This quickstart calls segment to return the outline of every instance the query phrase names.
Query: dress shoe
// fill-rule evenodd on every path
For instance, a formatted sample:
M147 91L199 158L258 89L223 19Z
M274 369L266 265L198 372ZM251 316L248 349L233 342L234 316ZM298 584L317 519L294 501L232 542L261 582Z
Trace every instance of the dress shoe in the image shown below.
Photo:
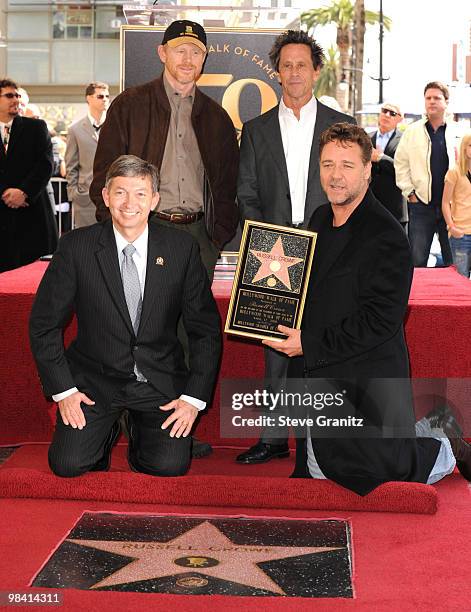
M424 417L428 420L432 429L438 428L443 430L448 437L461 437L463 432L453 413L447 405L443 405L433 409Z
M466 480L471 481L471 445L462 438L450 437L449 439L452 450L456 460L457 468Z
M120 422L116 421L113 425L110 432L108 437L104 444L104 451L103 456L95 465L90 471L108 471L110 466L111 460L111 455L112 449L116 442L121 432Z
M213 451L213 450L210 444L199 440L192 436L192 458L201 458L210 455Z
M290 456L289 448L287 443L279 444L268 444L261 441L236 457L237 463L252 464L264 463L276 458L285 458Z

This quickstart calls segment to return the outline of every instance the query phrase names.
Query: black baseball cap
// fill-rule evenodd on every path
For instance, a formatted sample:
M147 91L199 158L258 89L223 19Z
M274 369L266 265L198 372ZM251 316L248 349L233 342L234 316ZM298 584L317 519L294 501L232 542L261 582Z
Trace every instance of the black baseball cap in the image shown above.
M171 47L176 47L181 44L190 43L194 44L205 52L206 52L206 44L207 40L204 28L199 24L195 22L187 20L178 20L171 23L165 31L162 41L162 45L168 44Z

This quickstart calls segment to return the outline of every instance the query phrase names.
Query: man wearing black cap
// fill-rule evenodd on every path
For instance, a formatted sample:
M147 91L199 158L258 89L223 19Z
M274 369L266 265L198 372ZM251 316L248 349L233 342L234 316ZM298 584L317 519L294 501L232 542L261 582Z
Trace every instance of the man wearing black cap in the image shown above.
M211 280L220 249L235 233L238 221L238 210L235 202L239 152L233 123L224 109L196 87L196 82L201 73L206 56L206 34L201 24L181 19L169 25L157 50L160 59L164 66L163 74L153 81L125 90L113 101L102 129L94 163L94 176L89 193L97 208L96 216L99 222L110 216L101 196L106 174L111 163L121 154L132 154L151 162L159 169L161 178L160 201L152 220L190 233L199 243L201 258ZM194 444L193 456L201 456L211 450L209 445ZM189 344L181 332L178 337L185 347Z
M102 129L94 163L94 178L89 192L97 208L96 216L99 221L106 219L109 215L101 194L107 169L120 154L133 154L153 163L159 169L162 180L160 205L153 218L192 234L199 244L202 259L211 280L221 247L234 236L238 221L238 211L235 203L238 162L238 148L235 130L231 120L223 108L194 85L201 73L206 56L206 33L200 24L186 20L178 20L169 25L157 50L160 59L164 65L163 75L153 81L125 90L112 103Z

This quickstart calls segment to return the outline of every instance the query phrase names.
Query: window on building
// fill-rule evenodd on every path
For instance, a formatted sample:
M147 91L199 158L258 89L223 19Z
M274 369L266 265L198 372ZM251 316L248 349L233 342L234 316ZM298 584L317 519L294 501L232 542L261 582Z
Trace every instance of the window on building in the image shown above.
M81 84L95 80L103 80L113 85L119 84L119 46L120 26L125 20L121 6L88 6L56 4L52 6L45 6L44 0L38 0L39 6L32 6L32 2L26 7L9 0L9 9L7 13L7 73L21 83L32 84L70 85Z
M90 39L93 35L93 29L94 11L92 7L88 7L57 5L57 8L53 8L52 14L53 34L53 39Z

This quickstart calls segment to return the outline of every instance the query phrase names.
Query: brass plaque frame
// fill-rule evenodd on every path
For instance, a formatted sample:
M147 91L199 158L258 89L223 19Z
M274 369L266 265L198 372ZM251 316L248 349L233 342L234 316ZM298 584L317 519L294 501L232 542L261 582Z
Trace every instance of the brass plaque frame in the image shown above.
M244 226L236 271L234 278L224 332L251 338L281 340L286 337L275 328L279 323L296 329L300 328L316 242L317 234L309 231L254 221L246 221Z

